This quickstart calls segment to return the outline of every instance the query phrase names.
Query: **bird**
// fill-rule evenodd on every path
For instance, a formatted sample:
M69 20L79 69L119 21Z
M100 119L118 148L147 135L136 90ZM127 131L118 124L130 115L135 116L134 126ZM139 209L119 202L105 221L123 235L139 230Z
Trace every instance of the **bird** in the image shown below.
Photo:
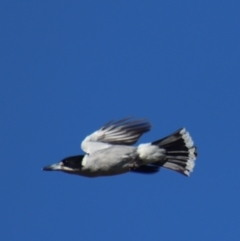
M181 128L168 136L152 142L140 144L137 146L134 145L142 135L151 130L151 124L146 118L136 119L132 117L127 117L116 121L114 120L108 122L84 139L81 144L81 149L86 153L82 155L69 156L57 163L43 167L42 170L47 171L61 171L65 173L78 175L91 178L93 177L110 176L122 174L130 172L145 174L153 174L158 172L163 168L171 170L188 177L194 168L197 155L197 149L189 133L185 128Z

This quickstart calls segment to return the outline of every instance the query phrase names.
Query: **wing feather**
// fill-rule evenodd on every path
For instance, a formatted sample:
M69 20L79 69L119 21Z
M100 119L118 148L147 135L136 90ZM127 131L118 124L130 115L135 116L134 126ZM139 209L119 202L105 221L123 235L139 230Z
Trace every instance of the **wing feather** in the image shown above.
M101 128L85 138L81 145L82 150L87 153L91 153L95 151L109 147L111 145L132 145L137 142L141 135L150 130L151 124L145 119L133 119L130 117L129 117L116 121L112 120L103 125Z

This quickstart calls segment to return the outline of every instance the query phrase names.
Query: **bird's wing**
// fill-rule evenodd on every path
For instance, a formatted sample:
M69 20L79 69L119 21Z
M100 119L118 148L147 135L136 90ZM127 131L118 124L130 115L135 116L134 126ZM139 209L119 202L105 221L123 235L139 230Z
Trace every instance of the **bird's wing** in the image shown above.
M89 153L95 152L95 151L106 148L112 145L132 145L137 142L137 141L141 135L150 130L151 126L149 122L145 119L132 119L129 117L116 121L111 121L102 126L101 128L85 138L81 144L81 147L84 152Z

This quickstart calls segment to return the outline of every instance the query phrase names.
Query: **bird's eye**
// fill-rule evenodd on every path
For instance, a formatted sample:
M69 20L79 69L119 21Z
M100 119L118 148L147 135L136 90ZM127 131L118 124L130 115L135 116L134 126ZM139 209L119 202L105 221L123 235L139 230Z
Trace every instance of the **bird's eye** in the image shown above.
M63 163L66 167L69 163L69 160L64 160Z

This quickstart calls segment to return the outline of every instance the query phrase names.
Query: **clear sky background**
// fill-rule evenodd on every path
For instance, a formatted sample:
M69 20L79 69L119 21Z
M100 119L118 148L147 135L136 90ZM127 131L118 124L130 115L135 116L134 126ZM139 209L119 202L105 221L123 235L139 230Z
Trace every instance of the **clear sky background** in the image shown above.
M240 240L240 157L239 153L240 115L240 1L156 1L55 1L13 1L0 2L0 132L1 187L0 208L0 239L6 241L25 240L82 240L86 241L99 240L109 241L136 240L185 240L228 240L235 241ZM152 131L143 136L139 142L155 141L183 126L189 130L198 148L199 156L190 179L165 169L154 175L126 174L118 176L90 179L57 172L42 172L41 167L59 161L66 156L80 154L79 144L83 138L111 119L118 119L129 115L148 118L152 124Z

